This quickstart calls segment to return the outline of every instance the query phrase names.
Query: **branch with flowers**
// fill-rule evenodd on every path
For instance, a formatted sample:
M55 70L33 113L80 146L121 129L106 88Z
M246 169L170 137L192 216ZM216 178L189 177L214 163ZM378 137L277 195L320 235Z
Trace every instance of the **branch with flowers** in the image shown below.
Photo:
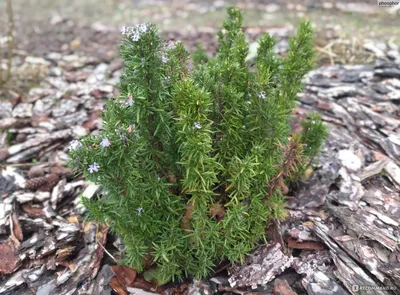
M242 30L242 14L237 8L230 8L222 29L218 35L219 43L217 56L210 60L198 51L193 60L180 42L162 42L154 25L145 24L122 28L121 56L126 61L119 86L120 96L107 102L102 115L104 129L98 134L75 140L70 145L71 164L91 181L101 184L104 195L94 200L84 199L90 218L109 225L123 240L125 247L125 263L138 270L153 273L160 284L169 280L185 276L206 277L223 259L231 262L242 261L246 254L261 240L265 239L265 227L274 219L285 217L285 188L317 153L327 133L318 115L313 115L303 122L303 131L299 134L292 134L289 123L296 96L301 87L301 78L312 68L311 25L307 22L300 23L297 35L290 40L290 52L284 60L274 53L275 40L267 34L260 41L255 71L250 71L245 61L249 49Z

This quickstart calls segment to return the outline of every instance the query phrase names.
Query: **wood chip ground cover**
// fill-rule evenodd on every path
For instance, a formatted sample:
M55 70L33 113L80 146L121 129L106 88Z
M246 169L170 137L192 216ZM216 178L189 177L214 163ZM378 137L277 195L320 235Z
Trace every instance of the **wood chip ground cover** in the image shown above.
M100 188L72 174L65 166L67 161L68 144L73 138L101 129L99 115L103 102L117 93L115 86L118 81L122 64L115 53L104 58L89 51L80 53L73 51L66 55L58 52L47 52L40 57L18 56L20 65L37 64L44 66L46 75L38 86L25 95L0 103L0 294L134 294L160 293L169 294L209 294L215 292L245 294L357 294L353 285L373 287L369 294L398 294L400 287L400 110L400 52L398 47L388 43L382 46L373 43L367 46L377 60L370 64L325 66L316 69L304 79L305 88L298 98L298 107L293 115L296 129L299 119L311 111L318 111L329 127L330 135L310 176L288 195L289 218L284 222L270 227L268 244L257 247L243 265L221 266L221 271L205 282L190 282L158 288L147 282L134 270L115 266L115 261L121 258L123 247L118 238L110 234L107 227L85 221L82 217L85 210L80 201L80 193L92 198ZM215 39L204 37L208 52L215 50ZM167 36L181 39L181 34L171 32ZM101 34L110 36L116 33L111 30Z

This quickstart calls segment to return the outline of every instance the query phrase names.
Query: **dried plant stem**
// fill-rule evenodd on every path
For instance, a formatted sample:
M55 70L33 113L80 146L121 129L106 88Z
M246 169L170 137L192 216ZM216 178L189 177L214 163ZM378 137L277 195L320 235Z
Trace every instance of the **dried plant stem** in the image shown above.
M284 178L292 172L297 172L297 166L296 164L301 158L299 151L300 145L297 141L292 139L289 143L288 147L280 146L285 152L283 161L281 165L281 169L275 177L270 181L269 186L269 191L268 196L270 196L274 193L277 188L283 189L285 186L284 182Z
M101 243L102 242L98 241L97 242L103 250L110 258L114 260L114 262L118 263L118 260L108 251L107 250Z
M281 244L283 251L285 254L289 254L289 249L287 248L285 243L283 239L282 233L281 224L279 219L274 219L273 221L275 224L277 231L279 235L279 243Z

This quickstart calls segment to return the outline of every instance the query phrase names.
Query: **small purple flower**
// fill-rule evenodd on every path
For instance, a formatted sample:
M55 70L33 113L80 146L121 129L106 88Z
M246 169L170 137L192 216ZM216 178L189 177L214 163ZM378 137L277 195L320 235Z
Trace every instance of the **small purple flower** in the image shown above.
M167 45L167 49L171 49L169 50L174 49L176 48L176 45L174 41L170 40L169 40Z
M72 140L69 147L69 151L74 151L80 149L82 147L82 143L75 139L73 140Z
M100 167L95 161L93 164L89 165L88 172L89 170L89 174L90 173L98 172Z
M140 34L137 32L132 32L131 37L132 41L136 41L135 42L139 40L140 38Z
M203 128L202 127L200 123L199 122L195 122L194 124L194 128L199 129Z
M137 214L140 216L142 212L143 211L144 211L142 207L138 207L140 208L137 208Z
M128 100L127 102L129 106L132 106L134 102L133 99L132 95L129 95Z
M264 91L260 91L258 95L259 98L261 99L265 99L266 97L266 93Z
M146 23L144 23L142 24L136 25L136 28L139 33L144 33L148 31L150 27L150 24Z
M168 62L168 58L167 57L163 55L161 59L163 63L167 63Z
M125 26L124 25L121 29L121 34L125 36L129 36L130 31L129 27Z
M105 148L111 145L111 143L108 138L103 138L100 144L103 148Z

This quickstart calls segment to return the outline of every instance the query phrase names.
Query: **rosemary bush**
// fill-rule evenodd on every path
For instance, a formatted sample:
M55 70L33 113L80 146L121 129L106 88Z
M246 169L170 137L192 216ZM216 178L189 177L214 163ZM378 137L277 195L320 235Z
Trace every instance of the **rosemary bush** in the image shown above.
M154 26L146 24L123 28L124 41L120 48L125 64L119 87L120 96L106 103L102 116L104 127L99 134L72 141L71 148L71 163L91 181L101 184L104 194L97 200L84 200L91 218L106 224L123 239L125 247L125 263L139 271L147 270L159 283L184 276L206 277L220 261L242 261L246 254L261 240L265 239L265 228L272 219L282 219L285 215L283 195L289 182L294 180L319 150L327 131L317 114L312 115L303 122L303 132L293 135L289 123L296 96L301 88L301 79L312 66L313 55L311 43L312 29L308 22L301 23L296 36L290 39L290 49L286 58L280 59L273 51L275 40L267 34L260 41L254 71L250 71L245 61L249 49L242 30L242 14L237 8L230 8L222 29L218 35L219 45L216 57L209 60L200 47L192 60L180 42L163 42Z

